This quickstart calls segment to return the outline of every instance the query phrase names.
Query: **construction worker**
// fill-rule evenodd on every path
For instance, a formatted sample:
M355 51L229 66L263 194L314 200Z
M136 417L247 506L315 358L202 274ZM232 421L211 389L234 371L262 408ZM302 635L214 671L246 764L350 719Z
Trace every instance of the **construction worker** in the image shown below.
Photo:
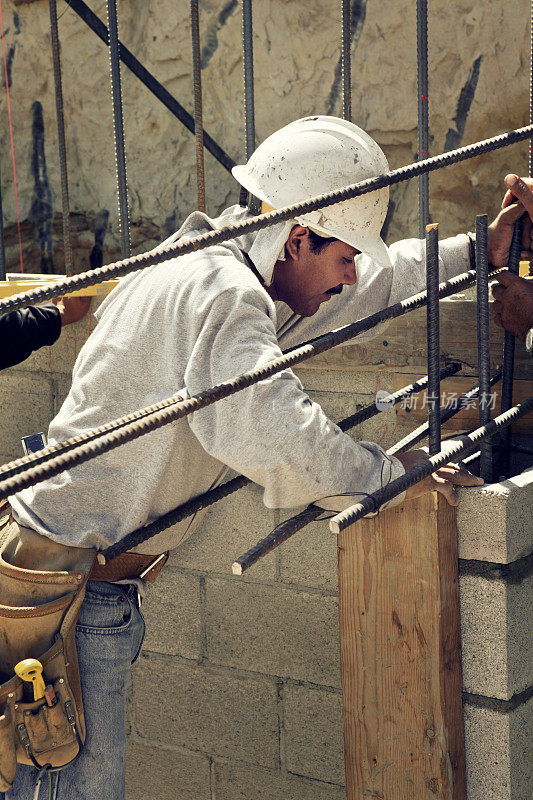
M340 510L380 488L428 457L418 450L391 459L376 443L355 441L341 431L307 395L295 375L288 369L215 404L10 497L14 518L0 541L0 573L5 562L27 572L34 593L40 570L66 570L77 579L89 577L77 625L76 641L85 711L86 739L78 757L55 777L55 800L124 800L125 704L131 664L140 651L145 628L137 597L157 556L192 535L203 514L182 521L141 546L140 551L93 567L83 555L108 547L133 530L221 482L229 466L263 486L266 507L292 508L315 502L327 509ZM49 429L48 442L57 442L180 392L185 398L280 357L281 350L374 312L421 290L425 284L424 242L412 239L387 247L380 236L388 204L388 191L383 189L131 274L120 282L95 313L99 323L76 360L71 391ZM272 134L233 175L267 208L283 206L388 171L387 162L380 148L363 130L342 119L316 116L297 121ZM435 489L456 505L455 485L478 485L480 479L451 464L407 491L407 498ZM249 210L235 205L215 220L195 211L165 244L235 224L250 217ZM441 280L470 269L468 236L463 234L440 242ZM505 264L517 209L504 208L489 230L489 259ZM38 774L35 767L19 766L7 800L27 800ZM13 649L22 658L23 643ZM361 339L380 333L382 325ZM228 562L234 557L228 542Z
M88 310L90 303L90 297L65 297L54 303L32 307L12 312L0 317L0 369L4 369L15 365L25 360L34 351L44 346L51 345L56 342L60 335L62 327L80 320Z
M497 325L504 328L525 343L529 352L533 354L533 281L522 278L508 271L504 271L495 276L498 284L494 286L492 292L495 299L493 307L494 319ZM503 210L518 202L531 212L531 191L529 187L533 187L533 180L511 175L506 176L505 182L509 188L502 203ZM520 256L525 259L530 258L525 250Z

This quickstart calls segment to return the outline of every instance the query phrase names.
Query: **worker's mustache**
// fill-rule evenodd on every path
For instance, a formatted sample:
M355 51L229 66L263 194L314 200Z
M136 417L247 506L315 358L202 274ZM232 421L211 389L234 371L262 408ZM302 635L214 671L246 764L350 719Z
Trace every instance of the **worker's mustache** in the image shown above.
M343 288L343 284L340 284L334 287L333 287L325 292L328 294L339 294L342 292Z

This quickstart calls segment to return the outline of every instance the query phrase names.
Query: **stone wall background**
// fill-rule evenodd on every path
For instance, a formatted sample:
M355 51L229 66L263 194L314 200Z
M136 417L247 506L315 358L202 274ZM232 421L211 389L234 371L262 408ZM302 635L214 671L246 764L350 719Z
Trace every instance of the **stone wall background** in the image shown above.
M527 123L529 90L529 6L525 0L476 3L471 0L436 0L429 8L429 70L430 152L435 154ZM12 114L25 271L63 271L60 180L47 0L4 0L3 18ZM111 261L119 253L111 99L107 48L63 1L58 3L75 271L85 269L96 236L104 240L104 261ZM281 125L308 113L341 113L339 4L313 0L261 0L254 4L254 46L257 138L259 142ZM383 4L370 0L353 0L352 85L353 118L382 144L393 168L412 161L417 151L416 40L416 3L406 0ZM141 252L175 230L196 204L194 137L122 65L125 132L133 252ZM235 160L242 161L244 149L242 89L241 13L239 0L203 0L200 4L204 110L204 127ZM118 6L120 39L191 113L193 109L189 2L122 0ZM523 171L528 167L525 142L438 173L431 178L431 212L443 235L472 227L475 213L496 213L501 197L500 184L507 171ZM19 270L15 202L5 92L0 90L0 169L9 272ZM417 234L417 181L392 188L387 240ZM215 214L238 198L238 187L227 172L206 153L206 188L208 213ZM90 8L105 22L105 2L90 0Z

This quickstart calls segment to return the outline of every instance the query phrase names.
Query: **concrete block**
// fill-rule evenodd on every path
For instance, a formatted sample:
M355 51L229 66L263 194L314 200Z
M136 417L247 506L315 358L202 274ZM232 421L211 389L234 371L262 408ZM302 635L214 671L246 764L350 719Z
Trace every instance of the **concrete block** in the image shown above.
M148 585L146 597L142 608L146 623L146 636L144 644L144 650L196 659L201 657L201 624L200 579L193 575L185 575L166 567L153 585Z
M130 740L127 749L126 800L189 800L211 800L210 775L210 764L208 758L199 754L174 751Z
M337 544L336 537L329 532L328 521L323 521L310 524L285 542L278 549L280 564L280 580L289 584L300 584L337 593L338 580L337 575Z
M459 506L457 512L457 519L459 542L459 558L472 559L501 563L509 563L533 552L533 526L531 522L533 515L533 468L500 483L459 490Z
M333 686L340 686L337 598L276 586L245 584L236 579L207 579L206 588L207 620L207 651L209 660L217 664Z
M53 406L53 412L54 416L58 413L62 405L70 390L72 382L72 377L71 373L56 372L52 374Z
M266 508L262 502L262 489L256 486L247 486L221 501L208 511L200 525L190 538L171 553L169 564L178 567L186 567L204 571L231 575L231 565L236 559L268 534L277 525L277 512ZM244 579L260 580L274 579L276 574L276 554L274 553L261 559L249 573L245 573Z
M277 773L226 763L220 764L215 762L215 794L216 800L345 800L345 787L338 786L285 773Z
M143 653L134 668L133 677L136 733L165 746L182 747L269 768L277 768L279 764L279 743L277 687L273 680L236 676L225 671L183 664L166 655Z
M467 800L530 800L533 796L533 697L512 711L504 712L476 706L466 703L464 708L465 726L465 746L467 773Z
M283 693L284 719L284 737L287 771L336 784L344 784L344 753L341 694L322 691L301 686L291 686L285 685Z
M30 434L40 432L47 432L49 423L53 415L53 403L51 382L49 377L43 374L34 374L14 368L0 372L0 405L2 412L0 423L0 456L3 462L21 457L23 453L20 441L21 437Z
M460 587L463 685L466 691L506 700L523 691L533 684L533 574L518 583L465 574L460 576Z

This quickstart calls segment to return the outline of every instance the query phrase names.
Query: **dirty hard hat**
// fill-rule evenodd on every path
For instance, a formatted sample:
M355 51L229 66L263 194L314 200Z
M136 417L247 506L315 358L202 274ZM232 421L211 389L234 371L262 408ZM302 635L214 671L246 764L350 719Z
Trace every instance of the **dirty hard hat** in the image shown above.
M276 209L388 172L388 165L385 155L375 141L356 125L336 117L316 116L300 119L287 125L267 138L254 152L246 165L235 166L231 172L241 185L269 206ZM337 238L366 254L382 266L391 267L388 250L380 235L388 208L388 189L384 188L295 218L298 223L324 236Z

